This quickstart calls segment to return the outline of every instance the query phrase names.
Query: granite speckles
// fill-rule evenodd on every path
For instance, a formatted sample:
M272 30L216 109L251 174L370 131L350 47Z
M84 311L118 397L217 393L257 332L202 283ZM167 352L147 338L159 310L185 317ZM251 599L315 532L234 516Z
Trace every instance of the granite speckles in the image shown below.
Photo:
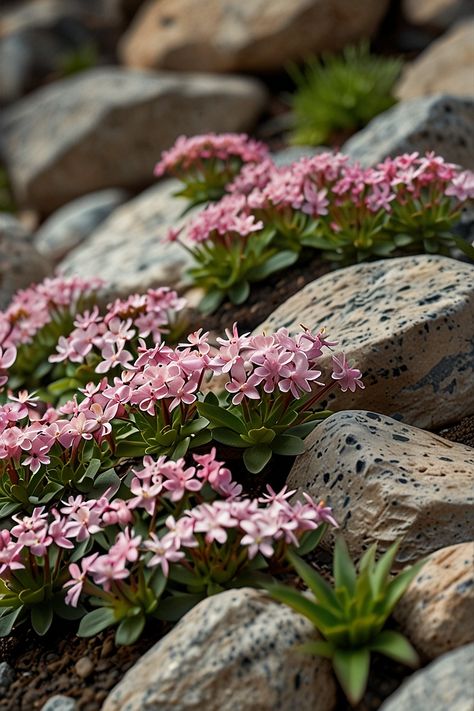
M398 556L398 563L412 562L442 547L470 541L474 527L474 450L376 413L361 411L350 411L335 414L321 423L307 439L308 450L297 459L288 479L289 487L307 491L313 495L326 498L332 506L353 554L357 557L373 542L378 541L381 549L385 549L401 535L403 540Z
M324 276L308 285L276 310L258 330L270 331L283 326L295 331L301 322L314 331L325 326L330 337L338 341L350 360L362 370L366 389L344 394L333 391L327 406L334 410L362 407L386 414L416 426L435 429L474 413L474 266L445 257L421 255L355 265ZM323 366L329 366L330 355L323 358Z

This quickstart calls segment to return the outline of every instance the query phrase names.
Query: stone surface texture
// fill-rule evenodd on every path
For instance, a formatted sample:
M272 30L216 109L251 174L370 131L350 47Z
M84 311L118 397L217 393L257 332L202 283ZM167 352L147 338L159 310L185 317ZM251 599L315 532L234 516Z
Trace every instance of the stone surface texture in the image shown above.
M432 659L445 653L474 641L474 541L443 548L432 554L395 609L394 616L417 649L426 658ZM474 469L471 478L474 480ZM470 535L474 535L474 528Z
M126 191L119 189L109 189L83 196L60 208L49 217L41 226L34 236L34 243L40 253L55 261L59 260L74 248L82 244L103 221L120 205L125 201L128 195Z
M416 151L423 153L427 151L435 151L449 161L457 163L469 169L474 168L474 135L472 128L474 117L474 100L442 94L438 94L430 97L421 97L402 102L372 120L367 127L353 136L343 146L341 150L366 166L374 165L386 157Z
M78 711L78 707L74 699L70 697L63 695L54 695L42 706L41 711Z
M105 701L102 711L141 711L155 709L162 711L245 711L249 709L256 711L331 711L335 706L335 686L328 661L299 653L295 646L315 636L314 628L309 621L286 607L275 603L256 590L244 588L225 592L202 601L172 630L131 668Z
M367 0L359 4L356 13L351 0L254 0L250 3L239 0L202 0L198 3L193 0L150 0L140 10L133 23L122 39L120 49L121 58L128 66L180 70L231 71L264 71L280 69L290 60L306 58L308 54L329 49L339 49L358 38L371 36L387 10L388 0Z
M327 402L331 410L362 408L380 412L419 427L436 429L474 413L474 265L445 257L421 255L379 261L352 266L324 276L308 285L282 305L256 330L271 331L283 326L297 332L301 323L315 332L325 326L330 337L339 342L338 346L363 373L366 388L352 393L333 390ZM330 367L331 353L322 358L323 370Z
M448 92L453 95L462 96L474 96L474 18L457 25L449 32L433 43L414 61L406 66L400 79L395 88L395 94L401 101L417 97Z
M43 256L38 253L31 242L31 236L19 222L11 215L0 213L0 309L5 308L13 295L17 290L28 286L33 282L39 281L52 273L52 264Z
M288 480L288 486L327 499L354 555L358 558L368 546L377 541L382 551L399 538L403 538L397 558L399 564L415 561L440 548L472 540L474 530L474 448L449 441L429 432L403 424L393 419L371 412L350 410L334 414L320 424L307 439L308 450L296 460Z
M457 21L470 16L473 12L472 4L472 0L403 0L402 5L405 17L410 22L416 25L425 25L440 29L445 29Z
M15 197L19 203L47 213L83 194L111 186L138 189L152 182L154 166L163 150L169 148L180 134L191 135L209 131L244 131L250 129L264 105L266 92L257 80L235 76L226 78L202 74L155 73L111 67L91 69L71 78L56 82L29 95L4 112L0 121L0 153L10 175Z
M90 276L100 276L107 281L111 294L121 295L159 285L167 285L182 289L185 283L185 271L192 261L187 251L176 242L166 242L166 236L170 227L177 227L189 220L193 213L182 216L187 201L173 196L179 188L179 181L167 180L159 183L120 207L90 235L88 239L70 253L59 265L59 270L68 274L80 274Z
M442 656L427 667L410 676L392 696L382 704L379 711L472 711L473 707L472 684L472 674L474 667L474 644L471 644Z

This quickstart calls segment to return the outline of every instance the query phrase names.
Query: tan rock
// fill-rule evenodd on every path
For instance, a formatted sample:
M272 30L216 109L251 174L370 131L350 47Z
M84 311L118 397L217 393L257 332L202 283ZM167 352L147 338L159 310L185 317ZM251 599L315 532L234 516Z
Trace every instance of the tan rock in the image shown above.
M134 67L197 71L255 71L281 69L288 61L306 57L310 53L330 49L338 49L359 38L371 36L389 6L387 0L366 0L358 4L356 13L352 0L257 0L245 2L238 0L150 0L139 11L133 23L122 39L119 52L125 64Z
M395 619L399 622L404 632L410 639L418 650L427 658L432 659L451 650L474 641L474 542L467 542L441 549L432 554L425 565L404 595L394 612Z
M307 619L270 600L261 592L243 587L205 599L183 618L180 623L134 665L106 699L102 711L141 711L145 709L164 711L258 711L333 711L336 700L335 685L328 661L303 654L296 649L297 645L316 636L313 626Z
M425 25L436 28L443 29L449 27L452 23L457 21L472 14L472 0L403 0L403 8L405 16L410 22L416 25Z
M400 100L405 100L421 96L431 95L444 92L460 96L474 96L474 19L457 25L449 32L433 43L413 62L407 65L395 89L395 93Z
M342 269L324 276L309 284L277 309L256 331L271 331L284 326L295 333L302 322L313 331L324 327L364 375L365 390L358 389L354 394L333 391L328 400L329 409L336 410L361 408L383 413L417 426L435 429L474 413L474 269L472 265L444 257L421 255L361 264ZM322 359L323 371L330 366L330 353Z
M474 448L454 443L426 431L403 424L391 418L372 412L350 410L333 415L321 423L307 439L308 450L296 460L288 479L288 488L306 491L311 495L327 499L355 557L359 557L368 546L377 541L382 551L399 538L403 537L397 560L401 564L415 561L442 547L471 541L474 529ZM325 541L328 546L331 542L330 535Z

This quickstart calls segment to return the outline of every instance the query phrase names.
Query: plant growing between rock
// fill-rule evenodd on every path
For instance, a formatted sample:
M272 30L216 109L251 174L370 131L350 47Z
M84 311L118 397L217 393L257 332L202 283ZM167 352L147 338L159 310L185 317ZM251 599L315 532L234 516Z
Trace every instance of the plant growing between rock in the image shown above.
M289 606L309 619L323 636L323 641L308 642L300 648L304 651L331 659L337 677L348 699L355 705L363 698L368 678L371 652L376 652L413 667L418 665L418 657L414 649L405 637L397 632L383 629L395 606L423 565L422 561L406 569L393 578L389 576L401 541L394 543L376 563L376 544L372 545L360 560L357 573L343 538L338 536L335 547L333 567L334 587L330 586L325 579L293 551L287 551L287 558L312 593L314 599L287 586L276 584L266 586L272 597Z

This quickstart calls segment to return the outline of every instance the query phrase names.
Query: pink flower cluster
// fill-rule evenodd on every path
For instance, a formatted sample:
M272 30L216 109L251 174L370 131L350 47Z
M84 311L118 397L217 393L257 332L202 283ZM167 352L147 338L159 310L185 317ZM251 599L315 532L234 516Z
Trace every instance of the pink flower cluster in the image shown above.
M209 239L213 239L225 245L229 248L231 240L236 236L240 239L259 231L264 227L263 222L259 221L251 214L243 196L235 195L226 195L218 202L209 204L192 219L187 229L187 236L193 243L200 243ZM175 239L178 233L171 231L169 239Z
M189 138L181 135L170 150L163 152L161 160L156 166L154 171L156 176L161 176L167 173L180 176L184 172L201 168L207 161L216 159L225 163L230 160L236 158L243 163L257 163L265 159L269 152L265 145L250 138L245 134L224 133L220 134L209 133L209 134L196 136Z
M62 277L46 278L43 282L23 290L18 291L5 311L0 312L0 346L4 348L13 346L17 347L22 344L30 343L34 337L44 326L48 324L61 312L66 311L73 316L76 312L79 304L99 290L103 285L102 280L96 278L86 279L79 277L66 278Z
M50 362L55 363L68 360L74 363L83 363L89 354L97 349L100 353L100 361L94 370L98 373L106 373L116 367L127 368L134 357L131 351L126 348L136 338L146 339L150 335L154 343L160 343L170 321L170 316L183 308L186 302L170 289L164 287L157 289L149 289L146 294L134 294L123 300L118 299L113 303L108 305L105 316L101 316L97 306L74 319L75 328L67 337L61 336L58 341L57 352L49 357Z

